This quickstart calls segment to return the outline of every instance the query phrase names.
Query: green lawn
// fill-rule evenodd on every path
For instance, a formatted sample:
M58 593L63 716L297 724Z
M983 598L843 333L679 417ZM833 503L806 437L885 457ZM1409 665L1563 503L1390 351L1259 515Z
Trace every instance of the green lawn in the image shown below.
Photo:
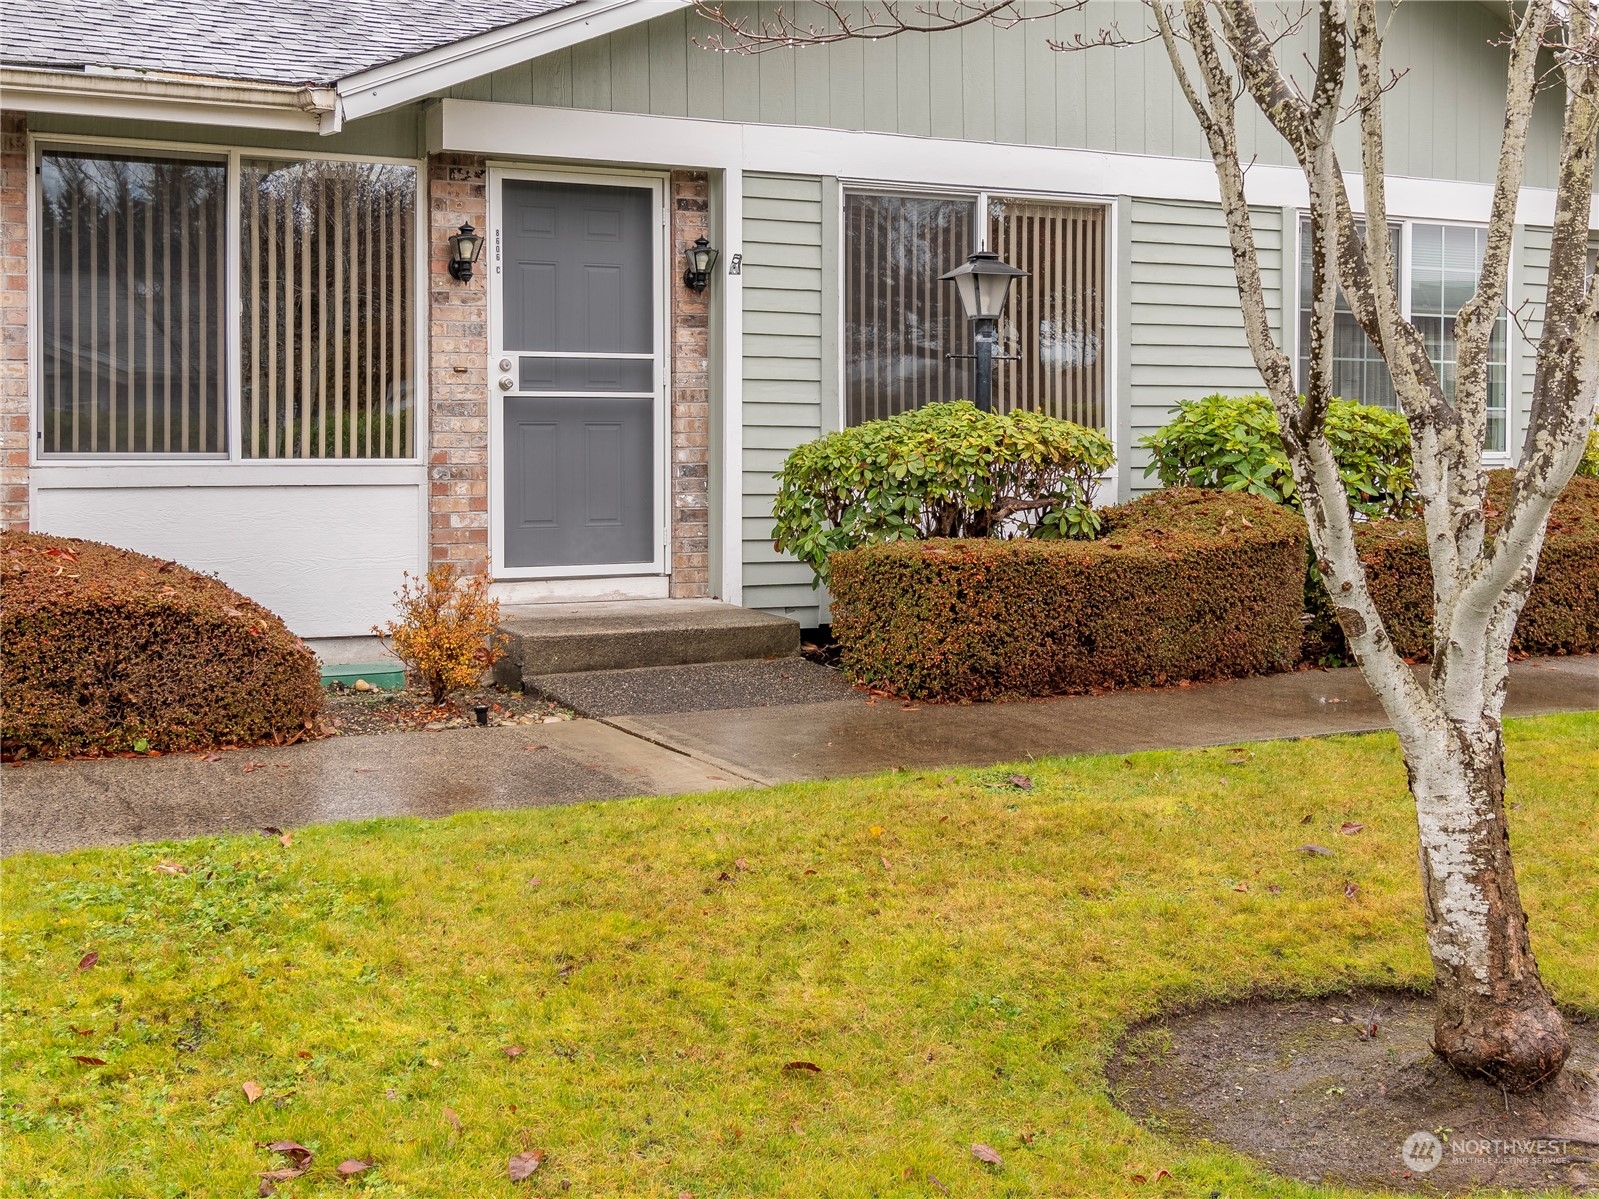
M1412 819L1394 739L1375 735L1202 751L1054 760L1011 769L905 773L760 791L313 828L291 838L225 838L6 861L4 868L4 1195L254 1195L257 1172L285 1164L256 1143L291 1138L315 1150L314 1168L279 1195L526 1196L941 1196L931 1174L955 1196L1334 1196L1338 1190L1281 1183L1229 1152L1185 1149L1137 1127L1106 1098L1101 1064L1127 1023L1171 1005L1256 992L1309 993L1356 982L1425 986L1430 974L1418 911ZM1599 1014L1599 826L1594 798L1599 714L1520 721L1509 726L1512 821L1523 887L1543 974L1565 1004ZM547 1155L531 1185L507 1181L507 1156L530 1146ZM374 1158L378 1166L346 1184L333 1171L344 1158ZM995 1146L1003 1166L976 1161L972 1142ZM1306 841L1334 848L1331 859L1297 852Z

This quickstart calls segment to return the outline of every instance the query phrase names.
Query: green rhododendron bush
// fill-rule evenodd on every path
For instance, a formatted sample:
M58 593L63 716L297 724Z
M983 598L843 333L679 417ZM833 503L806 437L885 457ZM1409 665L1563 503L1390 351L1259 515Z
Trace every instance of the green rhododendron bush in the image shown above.
M26 533L0 533L0 742L7 757L188 750L220 745L293 741L313 728L323 703L316 657L270 611L218 581L177 564L93 542Z
M1285 670L1299 661L1306 538L1302 517L1282 505L1252 495L1173 487L1103 512L1104 530L1096 541L970 538L870 544L832 557L833 630L842 648L842 665L853 682L913 698L976 700L1061 694L1104 687L1160 684Z
M1291 470L1280 439L1276 413L1267 395L1238 396L1212 395L1179 403L1170 422L1139 443L1153 453L1145 475L1158 475L1163 485L1245 492L1298 507ZM1334 399L1329 408L1325 430L1354 511L1370 517L1398 517L1409 515L1415 506L1408 427L1403 415L1354 401Z
M1091 504L1093 483L1115 463L1112 444L1101 432L1034 412L989 413L966 401L932 404L893 417L837 431L795 449L784 462L774 507L774 546L810 565L820 581L826 581L832 554L868 544L934 538L1092 539L1102 523Z

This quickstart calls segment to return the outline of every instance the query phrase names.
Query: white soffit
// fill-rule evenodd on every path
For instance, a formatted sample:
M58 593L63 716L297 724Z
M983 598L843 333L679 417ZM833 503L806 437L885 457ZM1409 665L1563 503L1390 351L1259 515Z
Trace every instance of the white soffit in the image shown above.
M455 151L507 158L564 159L621 165L744 170L828 176L885 184L958 187L1100 197L1121 195L1217 203L1220 190L1210 161L1062 148L945 140L916 136L607 112L479 101L445 100L428 111L428 152ZM1391 216L1481 224L1488 219L1492 198L1491 184L1390 176L1387 191ZM1247 172L1247 194L1253 205L1307 208L1308 188L1298 167L1255 164ZM1533 225L1551 225L1556 195L1552 189L1525 187L1519 195L1518 222ZM1345 181L1357 212L1363 203L1360 176L1350 174ZM1599 229L1599 196L1590 209L1590 227Z

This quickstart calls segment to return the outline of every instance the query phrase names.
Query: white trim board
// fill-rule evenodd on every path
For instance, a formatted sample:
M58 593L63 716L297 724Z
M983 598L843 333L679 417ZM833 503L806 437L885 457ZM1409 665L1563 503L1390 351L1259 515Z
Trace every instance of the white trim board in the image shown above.
M1033 191L1103 197L1128 196L1219 203L1219 187L1210 161L1060 148L949 140L915 136L607 112L446 98L428 110L426 133L429 153L448 151L508 157L594 161L629 165L770 172L874 180L878 186L957 187L1024 194ZM1479 224L1487 222L1492 200L1492 185L1458 181L1389 177L1389 215ZM1276 207L1308 207L1308 189L1299 168L1256 164L1248 171L1247 194L1252 204ZM1553 219L1555 196L1553 189L1522 188L1517 217L1522 224L1549 225ZM1356 212L1364 210L1359 175L1345 176ZM1599 196L1590 210L1590 226L1599 230Z

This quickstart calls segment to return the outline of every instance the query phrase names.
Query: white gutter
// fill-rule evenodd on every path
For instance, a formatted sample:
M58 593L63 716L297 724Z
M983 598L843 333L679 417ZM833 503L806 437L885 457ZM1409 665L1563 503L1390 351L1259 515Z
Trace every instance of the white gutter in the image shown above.
M0 66L0 109L176 122L329 133L338 131L343 119L340 97L334 88L256 83L201 76L105 68L78 70Z
M340 81L337 88L345 118L352 119L391 109L506 67L516 65L648 20L681 10L693 0L584 0L578 4L355 74Z

